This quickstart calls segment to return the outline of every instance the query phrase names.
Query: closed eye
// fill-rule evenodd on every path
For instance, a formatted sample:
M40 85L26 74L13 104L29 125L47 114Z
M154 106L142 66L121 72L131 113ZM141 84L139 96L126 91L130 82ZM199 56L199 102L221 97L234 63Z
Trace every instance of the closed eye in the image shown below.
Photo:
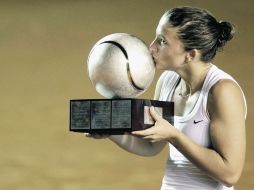
M166 45L168 43L163 39L159 39L159 44L162 45Z
M167 41L165 39L162 35L158 35L156 40L157 42L160 46L164 46L167 45Z

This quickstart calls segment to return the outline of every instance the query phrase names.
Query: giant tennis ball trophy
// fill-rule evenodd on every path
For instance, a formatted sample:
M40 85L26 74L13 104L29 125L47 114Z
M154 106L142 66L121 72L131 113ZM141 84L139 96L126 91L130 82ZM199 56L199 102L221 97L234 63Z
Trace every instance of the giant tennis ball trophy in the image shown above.
M89 78L97 91L107 99L86 99L70 100L70 131L77 132L85 132L99 134L121 134L135 130L141 130L152 126L154 122L149 113L149 107L153 106L157 107L162 116L170 122L173 122L174 107L172 102L164 102L155 100L135 99L139 95L146 91L152 82L155 72L155 67L153 59L146 44L140 39L132 35L124 33L116 33L105 36L101 39L92 47L87 60L87 67Z
M107 36L99 40L93 47L90 53L87 61L88 71L90 79L98 92L102 95L107 98L114 98L118 97L123 98L132 98L136 97L144 92L150 85L154 77L155 72L155 68L153 60L148 48L144 42L138 38L132 35L124 33L116 33Z

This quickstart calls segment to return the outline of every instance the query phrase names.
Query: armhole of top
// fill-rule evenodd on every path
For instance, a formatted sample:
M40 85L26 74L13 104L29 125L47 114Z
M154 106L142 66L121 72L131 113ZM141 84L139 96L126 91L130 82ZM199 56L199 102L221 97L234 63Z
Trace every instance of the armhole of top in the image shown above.
M203 101L203 107L202 105L203 109L202 114L204 118L208 121L210 121L210 115L208 109L208 98L211 87L210 88L204 96Z
M206 86L204 92L203 104L202 108L203 106L202 110L203 108L202 114L205 120L206 119L208 121L210 121L210 115L208 109L208 99L210 91L214 85L217 85L215 84L224 78L218 78L218 79L214 81Z

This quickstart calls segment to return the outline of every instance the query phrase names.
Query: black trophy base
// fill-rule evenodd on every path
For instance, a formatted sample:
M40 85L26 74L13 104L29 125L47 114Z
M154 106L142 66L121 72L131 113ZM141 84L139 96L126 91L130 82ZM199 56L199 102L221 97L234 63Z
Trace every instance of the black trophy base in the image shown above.
M149 112L149 107L154 106L156 111L165 119L172 124L174 123L174 102L159 101L155 100L137 99L80 99L78 100L70 100L70 131L75 132L87 133L96 134L122 134L133 131L142 130L146 129L154 125L154 121L151 116Z

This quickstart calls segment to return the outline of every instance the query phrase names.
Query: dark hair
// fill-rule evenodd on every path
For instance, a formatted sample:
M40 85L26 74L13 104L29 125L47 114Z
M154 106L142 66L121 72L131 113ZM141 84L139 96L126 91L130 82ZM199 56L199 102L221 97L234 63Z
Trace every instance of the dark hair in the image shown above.
M234 26L230 23L225 21L217 21L213 15L206 10L201 9L192 7L178 7L169 10L164 14L167 18L170 25L174 27L179 27L178 34L179 39L183 42L185 50L188 51L194 49L200 50L201 54L201 60L205 62L209 62L215 57L217 50L221 49L226 43L228 41L232 39L235 32Z

